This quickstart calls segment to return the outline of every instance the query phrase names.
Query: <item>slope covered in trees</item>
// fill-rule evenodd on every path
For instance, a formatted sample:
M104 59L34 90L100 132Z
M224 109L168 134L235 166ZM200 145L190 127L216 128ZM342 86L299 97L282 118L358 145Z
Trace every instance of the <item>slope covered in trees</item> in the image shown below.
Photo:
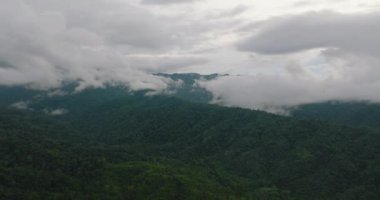
M333 101L329 102L325 102L309 104L299 106L291 112L292 116L299 118L308 119L316 119L334 122L348 125L353 126L364 126L376 128L380 128L380 104L362 101L346 102Z
M158 96L146 96L144 92L130 94L122 86L104 89L90 89L77 94L35 99L24 112L2 107L0 114L0 199L275 199L380 199L380 171L380 132L373 129L349 127L315 120L300 120L237 108L227 108L204 104L189 103L174 98ZM54 116L48 111L64 108L67 112Z

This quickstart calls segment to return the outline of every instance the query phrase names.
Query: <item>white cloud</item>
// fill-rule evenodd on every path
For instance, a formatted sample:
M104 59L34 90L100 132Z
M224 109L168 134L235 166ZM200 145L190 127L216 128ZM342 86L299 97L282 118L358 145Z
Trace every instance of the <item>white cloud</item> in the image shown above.
M308 4L297 0L274 1L252 0L223 1L217 0L187 1L181 4L181 0L156 1L152 3L171 6L152 6L138 0L65 0L2 0L0 11L0 85L20 85L25 84L38 89L58 88L65 81L81 81L78 90L88 87L102 87L109 82L120 82L135 90L140 89L164 90L171 82L167 79L150 74L160 72L188 72L241 74L202 83L226 104L247 107L261 107L290 105L332 99L363 99L379 101L377 93L380 71L380 55L379 3L375 0L358 1L354 0L338 1L317 0ZM241 44L236 48L237 41Z
M145 4L162 5L181 4L184 3L192 3L200 0L142 0L141 2Z
M272 109L308 103L331 100L366 100L380 102L380 96L378 92L380 88L380 52L378 48L380 39L380 17L379 13L355 14L341 14L329 12L319 12L271 19L260 23L252 29L253 35L239 43L239 49L246 51L252 51L257 58L268 58L272 63L277 59L282 60L283 64L276 66L280 70L262 74L223 77L209 82L202 82L203 86L213 92L216 97L215 101L229 105L260 109Z
M163 54L159 55L143 54L132 54L127 56L128 62L132 65L137 66L140 68L152 73L166 72L168 73L185 68L191 66L195 66L207 63L207 59L205 57L197 55L179 55Z
M0 69L0 84L7 85L28 84L35 88L42 89L57 87L64 81L81 81L81 86L100 86L109 81L115 81L125 83L133 89L165 89L168 80L161 77L155 77L138 67L143 64L143 60L137 65L129 62L128 55L143 52L147 54L152 54L156 51L161 51L181 44L180 39L172 37L174 23L168 24L148 11L117 0L106 1L102 0L91 1L87 0L79 1L69 0L64 2L55 0L50 1L38 0L32 2L24 0L3 0L0 9L0 59L3 63Z
M30 102L22 101L18 101L20 102L16 102L12 104L11 103L11 107L22 110L26 110L30 108L29 107Z
M57 108L59 109L44 109L44 113L48 115L54 116L58 116L63 115L68 113L68 110L61 108Z
M257 52L263 54L278 54L289 53L316 48L335 48L359 54L368 54L376 56L380 55L379 47L380 43L379 37L380 33L380 13L360 14L341 14L329 12L315 12L293 16L288 16L274 19L262 22L257 34L255 34L246 40L242 41L239 47L241 50Z
M200 85L213 92L215 97L214 102L229 106L236 106L255 109L274 111L279 112L283 108L295 106L301 104L325 101L330 100L340 100L344 101L351 100L371 100L376 102L380 102L380 95L374 91L380 91L380 82L359 82L359 83L344 79L331 79L327 78L322 80L309 77L295 77L291 75L259 75L255 76L227 76L221 77L216 80L200 82Z

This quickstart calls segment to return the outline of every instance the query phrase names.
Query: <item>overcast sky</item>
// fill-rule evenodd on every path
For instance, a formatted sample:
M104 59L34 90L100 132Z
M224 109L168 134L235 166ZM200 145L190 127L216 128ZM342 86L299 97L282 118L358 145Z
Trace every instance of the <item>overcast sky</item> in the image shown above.
M109 81L123 82L133 89L149 89L163 90L170 81L151 75L158 72L195 72L204 74L213 73L232 74L230 76L207 82L200 82L201 85L214 93L218 100L227 105L251 108L260 108L288 106L327 100L363 100L380 101L380 0L280 0L100 0L0 0L0 85L26 85L39 89L46 89L58 87L65 81L80 81L80 89L90 86L100 86Z

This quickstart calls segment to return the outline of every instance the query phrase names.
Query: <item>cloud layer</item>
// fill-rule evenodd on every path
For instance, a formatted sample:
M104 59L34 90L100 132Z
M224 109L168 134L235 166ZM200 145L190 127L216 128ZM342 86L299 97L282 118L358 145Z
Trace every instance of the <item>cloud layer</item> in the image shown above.
M289 53L316 48L335 48L356 53L380 56L380 49L379 51L380 42L379 38L380 32L380 26L378 22L380 21L380 13L360 14L341 14L325 11L327 12L315 12L294 16L288 16L269 20L263 23L258 33L241 42L239 49L245 51L251 51L263 54L280 54Z
M66 81L79 81L78 90L88 87L101 87L110 82L122 83L134 90L145 89L164 90L171 81L151 74L162 72L193 72L231 74L212 81L199 83L215 94L215 101L226 105L265 109L328 100L368 100L380 102L379 88L380 76L380 4L375 0L366 0L362 3L353 0L330 2L323 0L314 1L309 5L295 0L273 1L275 0L257 1L242 0L232 1L202 0L83 0L79 1L75 0L2 0L0 8L0 85L27 85L32 88L41 89L59 88Z
M53 0L49 1L43 0L30 1L22 0L3 0L0 9L0 68L0 84L10 85L27 84L35 88L42 89L60 86L63 81L80 81L82 87L93 86L97 87L112 81L121 82L128 85L132 89L165 89L168 80L161 77L152 76L147 70L151 61L132 62L129 55L139 53L149 54L153 59L155 54L160 54L169 50L185 44L185 40L175 35L178 28L175 21L169 23L170 19L164 22L160 17L153 14L147 10L118 0L91 0L76 1L72 0L64 1ZM165 62L173 65L177 62L183 65L199 62L199 57L192 61L188 56L176 55L172 57L168 56Z
M249 51L268 58L279 57L294 61L279 67L283 71L279 73L222 77L214 81L201 83L204 87L214 92L215 100L231 106L241 106L250 108L265 109L273 107L294 106L301 104L331 100L368 100L380 102L380 94L376 91L380 91L380 47L380 14L376 13L362 14L341 14L329 12L313 12L300 15L279 17L252 25L253 35L238 43L238 48L242 51ZM306 63L300 64L296 57L302 57L303 52L314 50L314 58Z
M162 5L177 4L182 3L190 3L195 2L200 0L142 0L141 2L145 4L149 4Z

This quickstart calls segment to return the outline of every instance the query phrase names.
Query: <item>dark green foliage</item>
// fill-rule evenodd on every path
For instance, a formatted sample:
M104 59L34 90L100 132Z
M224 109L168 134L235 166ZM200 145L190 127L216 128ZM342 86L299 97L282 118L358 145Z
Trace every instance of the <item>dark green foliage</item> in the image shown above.
M361 101L362 102L341 102L338 101L334 102L328 102L309 104L299 106L291 112L293 117L308 119L317 119L339 123L348 125L353 126L365 126L377 128L380 128L380 104Z
M34 97L40 94L40 92L32 90L22 87L16 87L0 86L0 106L7 106L13 103L15 103L19 101L26 101L33 100Z
M20 112L7 109L0 109L0 199L233 199L274 200L303 199L313 200L326 199L380 199L380 132L373 129L349 127L320 121L300 120L236 108L226 108L203 104L188 103L174 98L157 96L145 96L143 92L130 94L122 87L113 87L106 89L92 89L73 95L39 99L29 106L33 111ZM45 115L43 109L67 108L68 113L60 116Z

